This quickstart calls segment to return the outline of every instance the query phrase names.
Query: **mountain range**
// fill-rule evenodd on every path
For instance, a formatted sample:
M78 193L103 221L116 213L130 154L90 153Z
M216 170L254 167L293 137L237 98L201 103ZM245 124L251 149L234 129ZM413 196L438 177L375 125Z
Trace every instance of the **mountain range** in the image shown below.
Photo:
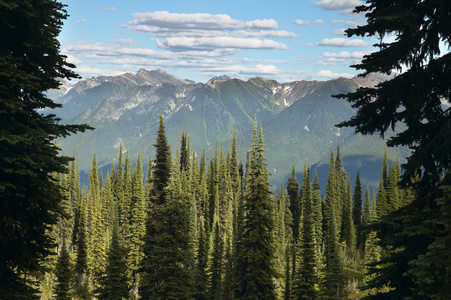
M94 131L76 134L58 142L67 156L74 152L82 170L88 170L95 150L99 165L107 167L116 160L120 143L128 147L132 161L136 159L138 151L142 151L144 159L152 155L160 113L164 116L167 136L174 154L179 146L182 130L189 134L191 149L200 154L205 145L207 157L212 157L216 147L223 147L225 154L230 146L234 130L237 138L240 159L245 162L246 152L250 147L254 118L262 125L265 142L268 170L272 173L271 182L277 191L281 181L285 182L293 167L298 171L299 180L305 164L318 171L323 188L326 180L330 153L340 147L343 164L350 175L352 184L355 179L356 172L360 170L363 184L374 187L378 184L385 142L378 136L355 135L352 128L338 128L334 125L352 117L356 112L347 101L331 96L354 91L360 86L374 86L388 78L377 74L372 74L364 78L356 77L351 79L341 78L325 81L296 81L285 83L259 77L245 81L231 78L226 75L215 77L205 83L198 83L177 77L159 69L151 71L141 69L136 74L128 73L117 76L101 76L80 81L73 85L64 82L58 91L52 90L47 93L55 102L62 103L63 107L53 111L63 122L88 124L96 128ZM389 160L395 161L399 156L401 160L408 154L407 148L388 149Z

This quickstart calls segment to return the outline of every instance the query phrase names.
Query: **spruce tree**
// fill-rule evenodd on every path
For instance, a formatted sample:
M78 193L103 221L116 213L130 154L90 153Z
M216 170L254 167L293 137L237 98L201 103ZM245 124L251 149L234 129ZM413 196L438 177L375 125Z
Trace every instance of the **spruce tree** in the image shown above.
M355 229L352 216L352 210L351 189L351 185L349 180L348 185L346 197L345 197L343 206L342 225L342 230L341 234L342 238L346 245L346 249L350 254L355 248L356 244L356 240Z
M145 285L145 289L139 291L144 299L192 299L193 289L192 271L187 267L190 265L189 254L189 246L190 242L189 229L189 204L183 199L179 168L176 164L172 168L172 174L169 178L170 181L166 190L166 196L165 203L155 206L154 210L158 220L155 226L155 233L148 238L151 242L152 247L150 251L151 255L147 255L144 260L144 265L149 271L144 274L142 280Z
M336 210L335 203L337 202L336 198L338 197L337 192L337 179L335 175L335 171L334 166L335 166L334 159L334 155L331 151L328 177L325 189L326 189L324 205L323 226L324 224L323 230L323 234L327 233L328 228L327 228L330 222L330 214L331 210L330 207L334 205L334 213Z
M221 239L219 221L218 223L217 219L214 225L213 234L214 238L213 240L211 260L209 268L209 299L220 299L222 292L222 285L223 261L223 240Z
M69 254L65 243L63 242L60 253L58 257L57 263L55 267L55 271L56 283L53 293L54 293L54 299L59 300L68 300L73 298L70 295L70 286L72 278L72 269Z
M272 217L270 192L269 188L268 177L264 155L262 131L260 127L260 134L257 133L257 123L255 120L253 134L253 141L250 158L249 173L246 185L244 208L245 212L244 219L243 231L240 241L242 244L237 250L238 261L240 260L239 272L235 272L238 278L235 278L236 285L235 292L235 297L239 299L275 299L276 297L273 279L276 275L273 264L274 246L272 239L272 230L273 226Z
M152 145L155 147L156 158L153 162L154 165L153 170L153 184L155 191L155 196L154 203L157 205L164 204L166 199L166 191L165 187L168 185L169 181L171 166L171 156L166 136L164 122L163 117L160 113L160 123L155 144Z
M437 188L441 181L445 170L451 168L451 144L449 140L451 133L449 109L444 109L442 105L443 101L450 102L449 84L451 76L449 42L451 38L450 21L451 2L443 0L407 1L371 0L360 6L356 7L355 12L364 13L368 23L346 31L348 36L373 36L379 39L379 50L367 55L355 68L363 71L362 76L375 72L389 75L394 71L402 71L400 75L371 88L362 88L343 96L347 98L357 110L356 115L338 126L353 126L356 132L367 134L379 133L382 137L390 130L397 129L397 133L386 142L389 147L408 146L412 150L403 165L402 183L417 187L417 196L410 204L383 217L378 227L381 245L394 250L381 260L377 278L373 281L373 286L382 287L390 283L391 289L385 293L370 298L401 299L415 296L416 281L412 261L425 255L439 232L433 225L438 215L438 207L434 200L441 196ZM412 181L418 175L420 180ZM433 278L429 284L436 284Z
M344 289L345 285L342 262L340 256L338 246L338 235L335 217L335 211L334 206L330 206L329 217L325 241L325 252L326 260L324 284L322 293L323 295L323 299L343 299L346 294Z
M116 224L113 229L113 233L108 255L106 270L106 275L104 280L104 284L99 290L99 299L110 300L116 300L127 299L129 296L129 291L127 275L126 250L122 243L119 231Z
M316 269L317 265L317 257L315 240L314 219L314 212L309 177L309 169L304 168L304 178L302 188L302 198L301 202L303 206L302 211L302 232L300 236L300 252L298 256L300 263L296 275L293 279L293 293L296 299L319 299L317 288L318 278L318 274Z
M294 241L297 241L299 237L300 213L301 215L300 193L299 195L300 186L296 178L296 174L294 165L292 170L291 175L288 179L288 183L287 188L289 199L290 206L289 206L293 220L292 228L293 236Z
M132 286L132 292L136 297L139 283L139 276L138 271L141 266L144 255L143 249L144 245L144 238L146 231L146 226L145 228L147 214L143 184L142 161L142 157L141 152L139 152L136 167L135 186L135 190L134 192L136 199L135 203L133 204L131 217L129 242L128 257L128 276Z
M46 91L59 88L61 78L70 80L79 77L70 69L76 66L67 62L66 57L60 53L60 44L57 38L61 30L63 22L68 16L64 5L58 1L32 0L24 1L13 0L0 2L0 141L0 227L2 233L0 237L0 289L5 299L36 299L38 291L27 274L44 273L43 262L53 252L54 240L46 229L56 224L59 217L65 215L60 204L63 198L63 194L60 184L52 178L51 173L67 173L67 165L71 158L59 155L59 148L53 144L55 139L85 130L87 126L63 125L55 115L47 113L52 109L62 107L47 97Z
M353 222L356 232L356 242L357 248L359 248L361 243L361 235L362 213L362 191L360 177L360 173L358 170L355 182L353 195L352 202L352 214Z
M151 193L153 204L152 210L147 218L145 243L144 247L145 255L143 262L141 281L142 283L139 293L142 298L147 299L191 299L193 291L192 271L189 269L190 261L189 251L190 247L189 222L189 204L184 197L182 191L182 181L178 164L171 165L170 152L166 137L162 116L160 114L160 125L157 136L157 140L154 145L156 149L156 155L153 172L154 191Z

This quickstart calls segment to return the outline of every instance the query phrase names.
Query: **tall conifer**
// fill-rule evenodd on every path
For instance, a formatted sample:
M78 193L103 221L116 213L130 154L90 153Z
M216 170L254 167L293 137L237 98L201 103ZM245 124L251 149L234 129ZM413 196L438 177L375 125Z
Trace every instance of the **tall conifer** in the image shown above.
M242 273L237 275L238 288L235 289L235 296L239 299L275 299L276 297L273 279L276 275L273 264L274 246L272 239L272 231L273 225L272 218L270 193L268 179L268 173L266 166L264 154L262 131L260 127L260 134L257 133L257 122L255 121L254 126L250 165L244 204L245 212L242 239L242 246L238 249L238 259L242 261Z

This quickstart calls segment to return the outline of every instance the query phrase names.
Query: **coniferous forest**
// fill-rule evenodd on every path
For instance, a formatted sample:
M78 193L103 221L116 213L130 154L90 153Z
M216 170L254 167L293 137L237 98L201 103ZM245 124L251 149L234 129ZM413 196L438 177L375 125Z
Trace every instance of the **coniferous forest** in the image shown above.
M379 50L365 56L361 63L353 66L365 75L374 72L389 74L394 70L404 71L391 80L336 97L346 98L357 110L357 115L337 126L354 128L357 133L382 135L402 123L404 129L388 140L387 146L408 146L412 151L404 164L383 161L378 190L370 190L361 184L359 173L349 175L342 165L340 147L331 153L327 184L322 188L315 170L305 165L302 171L293 169L290 177L278 187L270 187L265 155L264 133L255 119L251 149L238 149L235 135L230 149L218 144L214 157L209 158L190 144L189 128L181 130L180 145L168 145L162 114L152 156L131 161L126 145L120 145L116 161L104 175L93 152L88 185L82 185L76 158L60 156L57 139L92 129L88 125L63 125L56 116L41 113L41 109L61 107L46 96L45 91L59 87L58 78L79 78L59 50L58 35L67 13L61 3L48 0L29 1L0 1L0 299L189 299L449 299L451 292L451 109L441 104L451 100L451 56L450 52L451 2L447 0L402 1L368 0L354 11L366 14L367 24L346 31L348 36L376 36L380 39ZM247 160L237 160L237 151L247 151ZM384 41L384 35L396 35L395 41ZM144 158L150 167L143 171ZM296 177L296 171L303 173L302 179Z
M165 135L164 121L161 117L155 148L155 157L149 160L149 169L144 173L141 154L135 162L130 161L127 149L120 147L117 161L107 174L99 174L95 152L89 176L89 186L80 187L80 177L76 162L72 160L67 174L53 174L65 191L63 204L70 219L60 218L51 231L58 243L58 256L47 263L54 272L47 273L45 279L57 297L112 299L295 299L358 299L367 294L374 294L381 289L376 288L360 291L372 278L366 274L369 265L379 260L387 250L378 246L376 232L368 230L368 226L387 214L411 203L415 193L409 188L399 188L400 164L389 165L385 157L381 173L381 184L377 194L361 187L359 173L353 180L341 165L340 148L332 154L327 184L322 196L316 173L305 165L301 182L296 177L294 167L286 185L282 182L278 190L271 190L265 165L263 133L255 121L253 143L245 163L237 161L237 146L234 138L231 149L218 149L215 156L209 160L190 147L189 134L183 131L176 156L172 156Z

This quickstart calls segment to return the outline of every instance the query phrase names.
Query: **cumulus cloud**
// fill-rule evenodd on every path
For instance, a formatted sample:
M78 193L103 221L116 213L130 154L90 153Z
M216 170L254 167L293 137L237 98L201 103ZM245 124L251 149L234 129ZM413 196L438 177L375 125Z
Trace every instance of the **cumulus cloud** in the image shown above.
M370 45L370 44L360 39L335 38L329 39L326 38L317 43L318 46L323 46L344 47L366 47Z
M168 38L163 41L157 41L157 47L164 49L170 49L176 51L182 51L188 49L199 49L222 48L245 49L288 49L288 47L283 43L270 40L264 40L252 38L219 37L215 38L216 37L198 38L183 37L181 38Z
M310 24L310 22L311 21L298 19L293 22L295 25L306 26Z
M273 19L260 19L248 21L236 20L225 14L220 14L198 13L194 14L180 13L172 13L165 11L158 11L154 12L139 12L131 14L133 19L122 27L138 32L145 33L158 38L165 38L156 40L157 47L171 51L182 51L212 49L218 48L235 49L287 49L289 48L283 43L263 38L295 38L299 35L283 30L276 30L279 24Z
M332 34L336 35L343 36L346 34L345 31L347 29L341 28L343 29L338 29L332 32Z
M353 9L357 6L362 5L362 2L359 0L320 0L315 2L315 6L317 6L322 8L326 10L337 11L343 14L348 15L352 14Z
M115 7L106 7L104 8L102 9L104 10L111 11L115 11L119 10Z
M229 16L225 14L218 14L216 15L204 13L188 14L170 13L166 11L156 11L158 12L133 13L132 16L133 20L129 21L127 27L132 30L141 31L150 31L154 32L165 31L183 31L200 29L201 30L233 30L245 28L245 22L233 19Z
M321 19L317 19L312 23L317 24L324 24L324 21Z
M329 70L322 70L317 73L316 72L316 76L320 77L333 78L341 77L352 78L353 76L352 74L346 73L335 73Z
M337 53L331 52L325 52L313 62L316 65L333 65L342 64L347 66L360 63L364 56L370 54L372 51L356 51L354 52L342 51Z
M240 37L266 37L287 38L295 38L299 36L297 34L281 30L276 30L278 31L272 30L266 30L254 31L248 30L250 31L243 30L239 30L241 31L236 31L233 36Z
M359 23L351 20L331 20L329 21L333 24L344 24L348 27L357 27L359 25L363 25Z
M82 20L77 20L76 23L80 24L87 23L87 20L85 19L80 19Z
M267 20L268 19L262 19L264 20L259 20L249 21L245 23L245 25L247 28L256 29L274 29L278 28L278 24L275 20L271 19Z

